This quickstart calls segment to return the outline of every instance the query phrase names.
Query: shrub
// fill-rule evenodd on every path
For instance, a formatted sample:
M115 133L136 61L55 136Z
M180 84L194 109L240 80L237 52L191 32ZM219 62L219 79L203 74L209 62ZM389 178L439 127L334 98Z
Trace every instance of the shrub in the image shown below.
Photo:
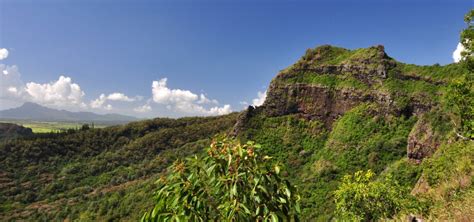
M381 180L374 180L374 174L370 169L366 172L360 170L353 175L346 175L338 188L335 192L336 214L342 221L373 221L382 218L390 217L401 210L404 201L401 197L403 196L403 188L400 186L388 176Z
M270 166L269 157L260 155L259 151L260 145L249 142L243 145L233 140L221 139L212 142L204 157L195 156L184 161L177 161L169 169L169 174L158 181L159 186L155 195L156 204L153 210L144 214L141 221L161 221L166 220L177 221L181 220L188 221L272 221L297 219L296 213L299 212L299 197L295 192L295 187L279 176L280 170L278 165Z

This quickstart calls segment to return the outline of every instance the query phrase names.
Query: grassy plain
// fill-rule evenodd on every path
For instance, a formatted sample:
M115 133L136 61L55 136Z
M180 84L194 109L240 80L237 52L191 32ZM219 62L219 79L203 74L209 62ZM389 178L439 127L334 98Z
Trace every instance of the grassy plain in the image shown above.
M29 128L31 128L34 133L43 133L58 132L63 131L69 129L80 129L83 124L87 124L92 125L92 123L80 122L54 122L42 121L20 120L0 120L1 123L12 123L20 125ZM94 128L103 128L107 126L109 125L102 124L98 124L94 123Z

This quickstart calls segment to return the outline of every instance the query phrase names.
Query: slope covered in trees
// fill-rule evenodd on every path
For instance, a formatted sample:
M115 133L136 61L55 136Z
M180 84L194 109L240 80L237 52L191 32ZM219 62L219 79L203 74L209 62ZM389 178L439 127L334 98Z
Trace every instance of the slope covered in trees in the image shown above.
M212 136L224 132L232 127L236 118L236 113L224 116L204 118L158 119L135 122L127 125L100 129L91 129L68 133L41 135L26 139L8 141L0 145L0 204L0 219L7 220L27 219L32 221L58 219L104 220L111 219L138 219L154 201L149 198L153 192L154 182L162 170L176 159L196 152L208 144Z

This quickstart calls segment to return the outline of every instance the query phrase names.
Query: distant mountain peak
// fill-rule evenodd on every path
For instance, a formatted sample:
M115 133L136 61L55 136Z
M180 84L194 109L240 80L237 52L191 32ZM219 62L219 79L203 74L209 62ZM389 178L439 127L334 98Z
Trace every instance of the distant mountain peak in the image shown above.
M47 108L36 103L30 102L26 102L24 103L19 107L42 107Z
M60 110L46 107L36 103L30 102L26 102L18 107L10 109L0 111L0 118L5 119L21 119L25 120L46 121L63 121L86 122L100 122L119 123L123 123L138 120L137 118L129 116L118 114L98 114L91 112L73 112L64 110Z

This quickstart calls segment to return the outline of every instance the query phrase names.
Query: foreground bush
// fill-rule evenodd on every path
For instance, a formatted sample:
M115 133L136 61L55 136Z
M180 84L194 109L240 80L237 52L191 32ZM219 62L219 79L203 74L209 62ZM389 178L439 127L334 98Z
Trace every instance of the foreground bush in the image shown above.
M243 145L233 140L222 139L213 141L207 150L207 154L202 158L195 156L184 161L177 161L169 169L168 175L158 181L159 187L155 195L156 203L154 209L144 215L141 221L258 221L298 220L296 215L299 211L299 197L295 192L295 188L286 180L280 177L280 167L270 165L269 161L270 157L261 155L259 151L260 145L249 142Z
M382 180L374 180L374 173L370 170L366 172L360 170L353 175L345 175L341 184L335 192L336 212L337 216L343 221L374 221L378 219L390 217L399 212L404 204L404 193L402 187L399 185L389 177L387 177Z

